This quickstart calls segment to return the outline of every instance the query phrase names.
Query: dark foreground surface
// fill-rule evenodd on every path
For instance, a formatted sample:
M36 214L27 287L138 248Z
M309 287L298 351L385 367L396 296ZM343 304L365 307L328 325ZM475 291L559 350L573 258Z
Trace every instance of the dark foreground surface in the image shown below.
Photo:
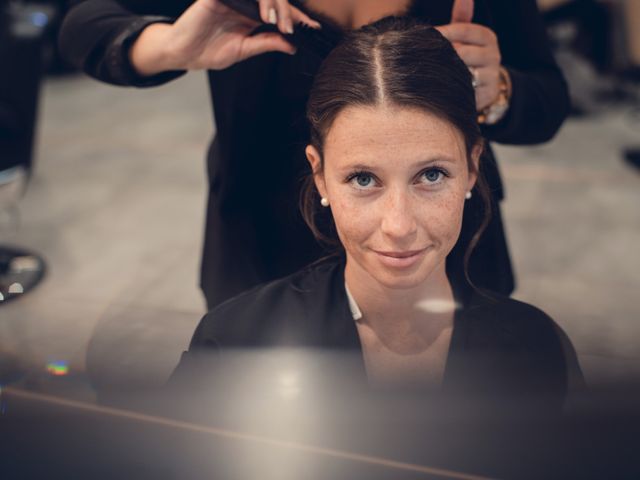
M412 479L416 478L589 479L640 478L640 413L640 388L632 386L603 387L571 395L562 414L549 408L544 398L443 395L424 392L370 391L347 383L315 384L296 374L305 370L303 358L293 370L266 369L253 363L250 376L234 376L203 389L176 388L139 392L99 392L100 405L84 403L9 387L2 390L2 413L0 417L1 478L184 479Z

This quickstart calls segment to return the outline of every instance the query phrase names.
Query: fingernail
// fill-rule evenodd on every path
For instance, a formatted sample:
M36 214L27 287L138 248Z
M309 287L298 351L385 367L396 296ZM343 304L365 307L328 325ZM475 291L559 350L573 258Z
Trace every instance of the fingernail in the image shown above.
M293 26L290 22L285 28L285 33L289 34L293 34L294 32Z
M271 8L268 13L268 23L273 24L277 24L277 13L275 9L276 8Z

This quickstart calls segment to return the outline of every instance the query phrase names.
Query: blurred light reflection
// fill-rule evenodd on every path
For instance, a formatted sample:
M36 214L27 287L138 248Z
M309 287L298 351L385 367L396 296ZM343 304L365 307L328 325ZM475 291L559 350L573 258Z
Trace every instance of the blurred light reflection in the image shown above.
M38 27L42 27L46 26L49 20L49 18L46 13L39 11L30 14L29 18L32 24L38 26Z
M431 313L442 313L453 312L458 306L455 302L447 299L429 299L417 303L416 306L420 310Z
M278 387L279 385L279 391L282 397L288 400L293 399L298 397L300 393L300 388L298 382L298 378L296 374L292 372L283 372L279 378Z
M68 374L69 369L68 365L66 361L53 361L48 363L46 367L48 372L52 375L57 376L63 376Z
M17 257L12 260L10 266L11 271L18 273L25 271L33 271L39 269L39 260L35 257L27 255Z

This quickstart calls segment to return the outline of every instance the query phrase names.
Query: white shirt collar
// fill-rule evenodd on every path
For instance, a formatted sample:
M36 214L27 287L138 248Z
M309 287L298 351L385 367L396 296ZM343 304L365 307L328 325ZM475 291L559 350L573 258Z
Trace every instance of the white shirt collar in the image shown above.
M362 314L355 300L350 292L346 282L345 283L345 289L349 304L350 311L354 320L356 321L361 319L363 315Z
M442 313L450 311L453 311L462 307L455 302L444 300L433 299L417 303L417 307L425 311L434 313ZM349 308L354 321L358 321L363 317L362 313L350 291L345 280L345 289L349 304Z

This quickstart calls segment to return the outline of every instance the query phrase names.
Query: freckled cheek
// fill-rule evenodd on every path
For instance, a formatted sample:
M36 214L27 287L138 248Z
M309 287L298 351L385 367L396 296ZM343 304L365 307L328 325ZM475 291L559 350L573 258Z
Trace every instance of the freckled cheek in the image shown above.
M421 226L433 239L437 239L444 245L455 244L459 235L462 219L463 205L455 192L446 193L440 196L434 196L426 200L424 199L415 206Z
M332 214L341 240L346 249L350 249L363 244L374 237L379 230L385 214L389 214L392 209L385 204L384 197L376 199L346 195L342 196L334 194L331 203ZM425 235L445 246L452 247L457 240L460 231L464 204L460 192L452 191L423 195L416 195L411 203L407 205L413 212L416 221L421 227Z
M361 198L346 198L332 201L332 212L339 235L345 247L349 244L353 245L364 242L372 236L378 228L380 223L380 214L381 210L377 202Z

